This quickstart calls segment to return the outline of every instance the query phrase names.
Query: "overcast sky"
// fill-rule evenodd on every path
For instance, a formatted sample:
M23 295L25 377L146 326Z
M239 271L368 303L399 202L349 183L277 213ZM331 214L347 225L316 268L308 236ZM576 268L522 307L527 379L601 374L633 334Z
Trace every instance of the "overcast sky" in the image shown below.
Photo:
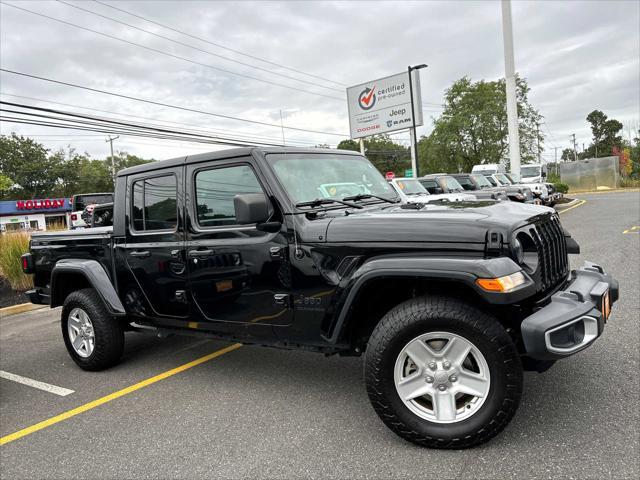
M402 71L409 65L428 63L421 75L426 124L418 134L427 133L441 108L445 89L459 77L493 80L504 75L500 2L496 1L404 2L250 2L104 1L139 18L92 1L68 3L201 49L195 50L55 1L1 1L0 64L2 68L174 105L279 125L281 110L285 126L349 135L345 87ZM553 160L553 146L569 147L569 135L575 132L580 147L591 140L585 116L596 108L638 130L640 115L640 1L623 1L514 1L512 5L516 68L531 86L530 100L545 118L546 160ZM226 134L260 136L266 141L282 142L281 129L166 108L2 73L0 89L5 100L116 118L114 114L86 110L82 107L153 119L176 128L197 128ZM103 134L3 123L0 132L30 135L53 149L69 144L100 159L109 152ZM159 140L122 137L114 142L115 148L149 158L167 158L187 153L211 150L215 147ZM285 130L286 142L338 143L340 136ZM117 37L111 38L6 6L10 4ZM144 20L153 20L212 43L204 42ZM72 105L64 106L4 94L16 95ZM139 44L161 52L152 51L117 39ZM199 64L165 55L160 52L183 57ZM407 132L396 136L408 140Z

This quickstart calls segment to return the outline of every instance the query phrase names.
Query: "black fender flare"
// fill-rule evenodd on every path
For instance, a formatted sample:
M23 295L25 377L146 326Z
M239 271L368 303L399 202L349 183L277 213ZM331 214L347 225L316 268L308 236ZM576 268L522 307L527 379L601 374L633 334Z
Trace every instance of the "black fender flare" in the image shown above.
M60 274L70 273L82 275L96 291L102 300L109 313L114 316L122 316L126 315L126 311L114 287L112 282L104 268L98 261L87 259L62 259L55 264L51 274L51 301L50 305L52 308L63 304L64 299L60 298L62 289L57 287L57 280L63 276Z
M531 296L536 292L535 282L524 272L520 266L509 257L486 258L452 257L387 257L372 260L364 264L353 273L345 287L346 297L333 324L325 338L332 343L339 342L356 299L360 291L372 280L387 277L391 278L396 277L413 278L417 277L451 282L462 283L471 288L487 303L497 305L506 305L515 303ZM511 292L505 293L488 292L479 287L476 283L477 278L497 278L519 272L523 272L526 282Z

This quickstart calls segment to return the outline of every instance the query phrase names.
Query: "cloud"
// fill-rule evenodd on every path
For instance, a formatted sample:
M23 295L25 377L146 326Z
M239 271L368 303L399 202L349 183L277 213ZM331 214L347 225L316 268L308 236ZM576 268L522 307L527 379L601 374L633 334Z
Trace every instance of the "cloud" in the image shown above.
M216 54L194 50L57 2L6 0L12 4L117 37L110 38L1 5L0 12L0 63L2 67L190 108L272 123L277 127L264 127L136 102L3 74L0 78L2 92L155 119L159 122L177 122L201 129L255 136L275 142L281 141L280 110L285 125L335 133L348 133L346 102L245 78L244 75L344 99L344 87L402 71L410 64L427 63L430 67L422 72L422 97L434 111L425 111L425 119L437 114L445 89L459 77L494 79L504 75L500 6L498 2L186 2L155 1L110 3L117 7L218 44L317 76L307 76L189 37L93 2L70 2L76 5ZM589 143L590 132L584 117L595 108L628 123L640 119L639 72L639 3L624 1L592 2L516 2L512 5L517 71L529 80L531 101L541 111L554 139L547 138L546 146L568 146L568 135L575 132L579 143ZM100 136L84 137L78 132L2 123L2 133L13 131L35 135L66 135L38 138L53 148L69 142L97 157L106 155L108 146ZM141 156L163 158L212 148L208 146L122 137L117 146ZM337 144L337 136L285 131L286 141ZM219 55L303 80L299 82L222 59ZM126 43L131 42L197 62L192 63ZM430 120L418 133L430 132ZM204 65L239 73L228 74Z

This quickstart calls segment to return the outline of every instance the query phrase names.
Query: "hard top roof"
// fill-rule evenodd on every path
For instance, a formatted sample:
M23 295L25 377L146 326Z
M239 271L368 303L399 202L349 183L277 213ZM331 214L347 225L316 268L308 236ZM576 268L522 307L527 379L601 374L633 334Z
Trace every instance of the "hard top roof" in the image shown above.
M360 152L345 150L318 148L273 147L241 147L185 156L178 157L170 159L152 162L120 170L116 176L124 176L173 167L185 164L196 163L204 161L209 161L222 160L237 157L245 157L256 153L264 155L267 154L290 153L301 153L318 154L322 153L360 155Z

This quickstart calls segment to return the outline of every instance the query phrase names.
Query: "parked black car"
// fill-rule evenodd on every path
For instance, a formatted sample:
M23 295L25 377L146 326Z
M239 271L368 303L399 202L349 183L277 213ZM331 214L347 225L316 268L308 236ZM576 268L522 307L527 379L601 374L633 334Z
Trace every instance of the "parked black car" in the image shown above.
M112 227L33 234L30 252L22 256L23 271L34 274L35 289L29 292L31 302L62 306L61 329L66 348L74 361L84 370L101 370L117 363L123 352L124 330L141 330L221 338L237 342L344 355L365 355L365 384L373 406L384 423L398 435L417 444L437 448L462 448L485 442L503 429L514 415L521 397L524 368L542 371L556 361L590 346L602 332L612 304L618 299L618 283L592 262L571 272L567 254L580 251L552 209L506 202L398 203L398 196L367 158L347 150L242 148L155 162L122 170L117 176Z
M509 200L506 190L497 187L493 187L483 175L471 173L461 173L451 175L463 188L466 191L472 192L478 199Z

